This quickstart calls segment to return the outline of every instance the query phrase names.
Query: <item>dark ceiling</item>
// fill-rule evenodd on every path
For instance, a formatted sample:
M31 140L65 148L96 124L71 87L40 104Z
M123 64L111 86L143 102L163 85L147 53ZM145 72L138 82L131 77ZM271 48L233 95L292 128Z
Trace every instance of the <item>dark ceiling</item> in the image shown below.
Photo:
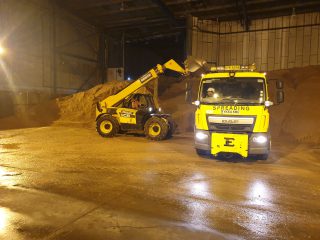
M220 21L226 21L233 20L240 21L247 30L250 28L250 21L254 19L288 15L309 12L316 12L320 11L320 0L55 0L59 6L64 8L107 33L115 34L125 32L126 40L142 40L174 35L179 34L185 30L187 16L195 16L201 19L212 19Z

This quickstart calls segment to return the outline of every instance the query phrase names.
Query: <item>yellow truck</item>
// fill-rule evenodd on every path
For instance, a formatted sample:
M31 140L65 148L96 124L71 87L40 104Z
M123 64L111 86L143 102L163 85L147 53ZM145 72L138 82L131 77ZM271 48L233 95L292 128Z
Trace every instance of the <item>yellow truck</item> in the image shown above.
M232 66L223 66L213 67L209 73L203 74L200 82L197 100L192 103L198 107L195 113L195 126L194 131L195 147L198 154L203 155L211 154L215 156L222 156L227 158L238 155L244 158L251 156L255 156L261 159L267 159L271 146L271 138L269 130L269 113L268 108L275 104L269 100L268 88L268 84L265 73L257 72L254 65L245 66L236 65ZM280 81L276 81L276 105L284 101L283 83Z

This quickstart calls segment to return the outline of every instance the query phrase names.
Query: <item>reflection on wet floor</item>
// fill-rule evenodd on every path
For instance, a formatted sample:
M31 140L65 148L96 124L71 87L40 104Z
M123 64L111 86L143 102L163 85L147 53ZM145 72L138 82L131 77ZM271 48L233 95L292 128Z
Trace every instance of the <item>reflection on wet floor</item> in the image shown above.
M231 192L225 191L221 189L215 194L212 182L204 173L200 173L198 172L191 176L188 180L183 182L184 189L186 189L186 194L182 201L186 206L188 210L186 219L189 223L201 226L206 226L211 225L216 218L220 219L221 218L220 214L224 214L230 212L230 211L234 213L230 215L238 216L234 220L235 227L240 225L241 227L261 236L269 237L268 236L277 223L274 218L272 212L276 208L273 204L273 195L271 186L267 182L260 178L251 182L238 182L238 189L230 189ZM243 204L251 210L240 211L239 209L233 209L233 204ZM246 195L243 202L242 197L239 198L234 196L239 196L237 190L241 191L242 188ZM219 195L215 195L222 191L225 196L226 193L230 200L221 199ZM223 213L219 209L224 208L227 206L221 207L225 204L230 205L230 208ZM228 186L228 181L226 181L225 186Z
M7 223L7 212L4 208L0 208L0 233L3 233L6 227Z
M10 221L12 221L11 218L11 212L6 208L0 207L0 239L13 239L8 237L8 234L11 229L10 228Z
M19 149L19 144L11 143L9 144L0 144L0 148L7 149Z
M211 193L209 191L208 182L204 181L198 181L200 182L195 182L189 183L189 190L191 195L197 197L205 198L209 198L211 197Z
M197 173L191 176L190 180L184 183L184 187L187 191L187 200L183 200L183 204L187 204L189 219L187 219L188 222L193 224L200 225L206 225L208 222L207 215L209 211L212 211L212 204L207 200L211 200L213 197L212 191L210 187L209 183L204 174L200 173Z
M270 233L271 228L275 226L272 225L274 225L272 220L269 215L270 215L267 211L261 210L250 210L252 211L247 211L246 214L247 219L244 221L245 223L243 226L252 232L261 236L265 236L267 238Z
M267 184L264 182L260 180L257 180L253 182L249 188L247 195L249 200L249 203L260 206L271 206L273 201L272 200L272 193Z
M18 172L8 171L7 169L3 168L0 167L0 186L6 186L8 187L13 186L17 184L17 180L15 176L21 175L22 174Z

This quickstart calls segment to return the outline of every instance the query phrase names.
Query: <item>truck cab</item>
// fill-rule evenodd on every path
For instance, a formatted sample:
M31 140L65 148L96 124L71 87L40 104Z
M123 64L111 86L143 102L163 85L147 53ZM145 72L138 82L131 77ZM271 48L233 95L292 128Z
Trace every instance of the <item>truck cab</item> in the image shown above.
M255 71L255 66L237 66L232 66L216 67L212 68L210 73L202 75L199 87L198 98L194 103L197 107L195 114L195 130L194 135L196 152L201 155L206 154L229 156L238 155L244 158L253 155L257 155L261 158L266 159L271 149L271 138L269 130L269 107L274 104L269 100L268 89L266 74ZM284 101L280 97L278 102Z

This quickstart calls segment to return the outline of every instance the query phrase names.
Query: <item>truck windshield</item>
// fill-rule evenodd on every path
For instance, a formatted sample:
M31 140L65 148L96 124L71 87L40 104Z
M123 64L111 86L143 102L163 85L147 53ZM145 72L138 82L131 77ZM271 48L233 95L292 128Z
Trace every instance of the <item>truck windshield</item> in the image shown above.
M236 103L261 104L266 100L265 95L264 80L261 78L221 78L219 79L204 79L201 86L200 93L200 102L208 104L213 103Z

